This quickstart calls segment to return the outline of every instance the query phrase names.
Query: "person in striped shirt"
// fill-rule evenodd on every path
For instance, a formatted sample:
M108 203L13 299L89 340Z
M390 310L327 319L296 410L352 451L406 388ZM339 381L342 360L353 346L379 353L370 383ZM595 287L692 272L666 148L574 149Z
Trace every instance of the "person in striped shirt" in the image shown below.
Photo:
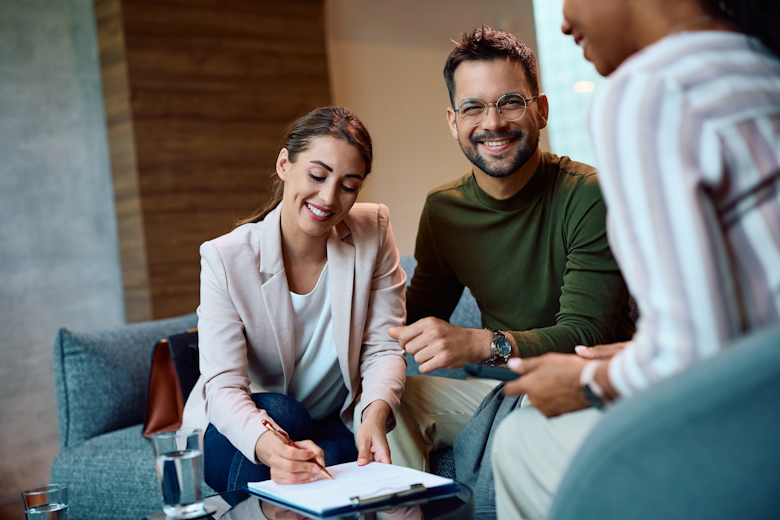
M610 77L591 103L589 128L607 208L609 241L641 313L636 332L630 342L589 348L579 346L577 354L547 354L535 358L510 360L509 367L524 376L504 386L507 395L525 394L531 405L512 412L500 425L492 448L498 519L544 518L569 462L600 417L603 404L637 394L663 380L723 351L739 336L780 322L780 57L779 4L774 0L564 0L563 33L571 35L600 74Z

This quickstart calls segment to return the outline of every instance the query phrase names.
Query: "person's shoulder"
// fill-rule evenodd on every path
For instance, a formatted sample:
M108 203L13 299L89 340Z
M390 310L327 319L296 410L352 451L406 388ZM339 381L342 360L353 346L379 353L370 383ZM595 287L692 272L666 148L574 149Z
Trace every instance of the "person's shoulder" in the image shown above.
M363 202L361 203L355 203L350 210L345 220L348 220L352 222L376 222L379 220L389 218L389 210L386 205L379 203L373 203Z
M200 248L201 254L209 250L219 251L221 256L235 250L240 250L248 248L255 249L259 248L261 234L265 221L244 224L223 235L203 243Z
M601 199L601 193L598 183L598 176L597 169L590 165L573 160L567 156L559 156L545 152L542 159L548 164L548 171L555 171L555 189L564 193L568 196L584 197L588 198L597 199Z
M465 188L474 180L471 171L458 178L441 185L429 191L426 197L426 203L453 198L462 198Z
M560 156L547 152L543 152L543 161L547 164L548 170L554 171L559 182L571 184L598 184L598 176L597 169L591 165L573 160L567 156Z
M371 232L380 228L386 227L390 217L390 211L386 205L379 203L368 203L364 202L354 204L341 224L347 227L351 233L360 233ZM343 230L338 230L340 235L344 235Z
M702 85L709 85L716 82L729 81L729 76L734 75L738 77L755 75L764 72L776 75L780 66L777 60L757 39L737 32L723 31L697 31L672 34L646 47L630 57L608 78L607 85L613 88L621 86L625 87L643 81L655 81L662 82L669 88L692 89Z

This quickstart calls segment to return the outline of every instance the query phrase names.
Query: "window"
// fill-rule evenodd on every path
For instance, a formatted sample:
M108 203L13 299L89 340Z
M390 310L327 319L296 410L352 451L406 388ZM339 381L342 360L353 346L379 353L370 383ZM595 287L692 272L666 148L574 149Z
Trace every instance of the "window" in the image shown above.
M572 38L563 34L561 30L563 0L533 0L534 6L541 87L549 99L550 111L547 129L551 153L562 156L567 156L576 161L594 165L594 160L590 145L587 124L587 113L592 95L604 79L596 71L592 64L583 58L581 49L575 45Z

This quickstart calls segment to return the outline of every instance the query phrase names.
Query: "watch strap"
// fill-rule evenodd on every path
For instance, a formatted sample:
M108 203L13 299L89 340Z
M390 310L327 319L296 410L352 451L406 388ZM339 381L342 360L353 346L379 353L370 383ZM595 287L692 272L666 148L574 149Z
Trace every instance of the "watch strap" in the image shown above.
M583 392L589 404L593 407L599 409L603 409L606 405L605 401L592 390L590 384L582 387Z
M596 371L602 362L601 360L591 360L585 364L580 374L580 383L584 394L591 406L601 409L605 407L604 393L603 389L595 380L595 375Z

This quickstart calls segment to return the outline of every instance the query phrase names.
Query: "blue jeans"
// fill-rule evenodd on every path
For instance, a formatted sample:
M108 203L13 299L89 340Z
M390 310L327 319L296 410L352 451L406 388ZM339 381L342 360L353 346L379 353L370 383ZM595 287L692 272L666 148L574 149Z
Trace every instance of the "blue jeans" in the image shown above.
M313 420L304 406L291 397L276 393L255 393L250 396L257 407L266 410L276 423L287 432L293 441L310 439L324 450L326 466L357 460L357 450L353 433L344 425L337 412L322 420ZM209 424L204 436L204 479L209 486L219 493L240 489L248 482L267 480L270 478L270 468L263 464L255 464L235 448L213 425Z

